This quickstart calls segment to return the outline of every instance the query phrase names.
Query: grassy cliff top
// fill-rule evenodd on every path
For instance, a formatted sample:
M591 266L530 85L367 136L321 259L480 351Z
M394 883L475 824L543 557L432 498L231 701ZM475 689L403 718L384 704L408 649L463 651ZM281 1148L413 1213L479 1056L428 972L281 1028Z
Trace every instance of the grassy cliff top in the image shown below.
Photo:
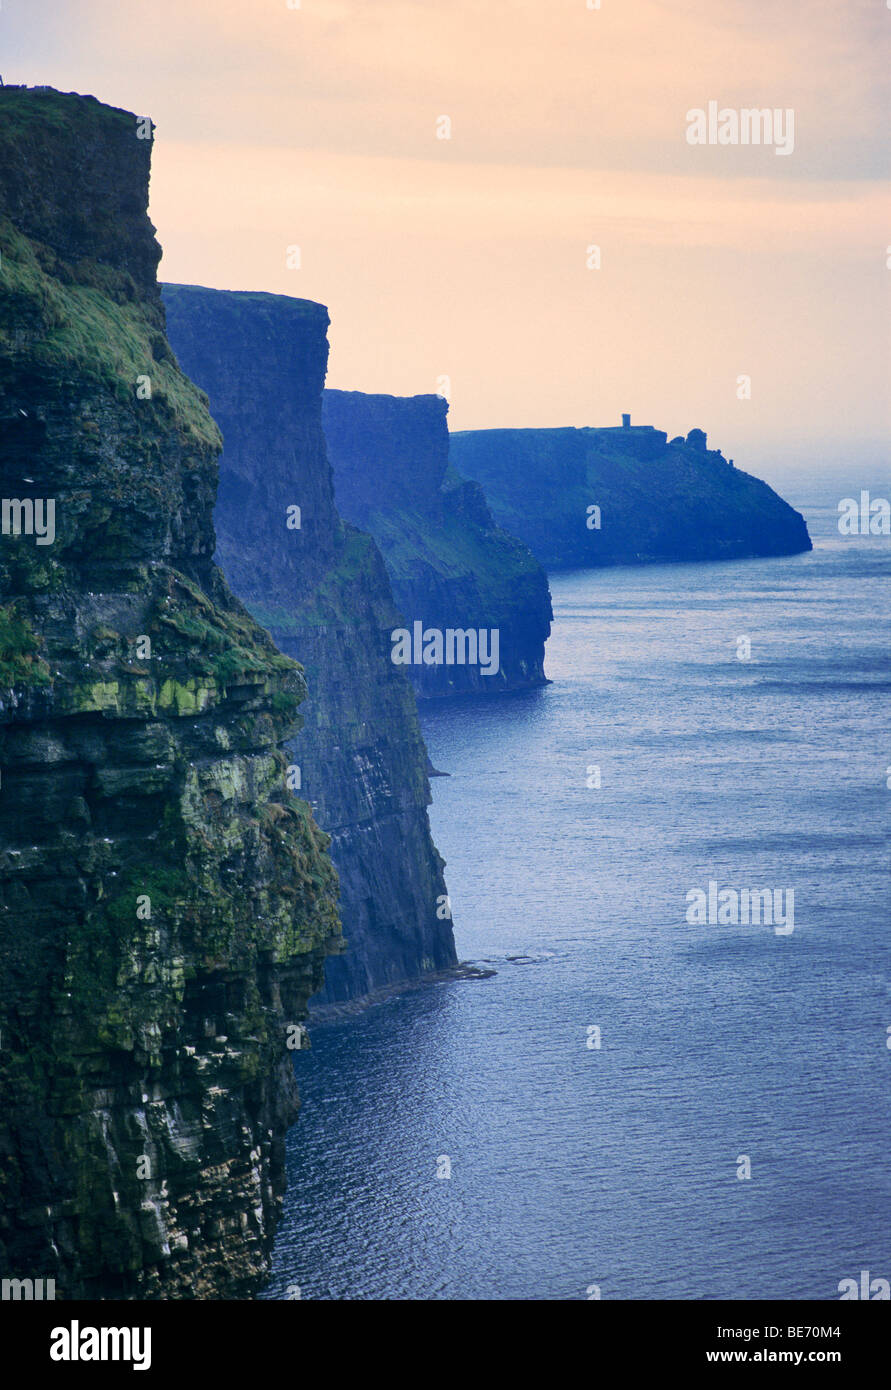
M161 287L168 306L189 301L198 302L203 298L217 307L225 302L236 314L240 305L254 312L259 308L265 308L276 313L287 313L299 318L324 321L326 326L330 321L327 307L316 301L265 291L227 290L197 285L163 282Z
M136 115L125 110L106 105L92 96L61 92L53 88L7 85L0 88L0 156L9 157L26 137L39 156L39 147L49 141L56 143L89 137L104 136L109 129L116 127L119 133L129 135L135 128Z
M125 294L132 285L157 300L156 268L161 254L147 213L149 176L153 130L147 118L105 105L91 97L40 89L0 87L0 208L24 235L39 242L73 265L86 260L117 274L117 290Z
M0 88L0 383L8 387L19 370L35 370L48 381L92 382L109 389L121 399L132 398L138 376L150 377L153 400L167 407L189 436L218 451L222 443L203 394L181 373L166 340L156 269L161 253L147 211L151 140L139 138L140 120L135 115L74 94L10 87Z

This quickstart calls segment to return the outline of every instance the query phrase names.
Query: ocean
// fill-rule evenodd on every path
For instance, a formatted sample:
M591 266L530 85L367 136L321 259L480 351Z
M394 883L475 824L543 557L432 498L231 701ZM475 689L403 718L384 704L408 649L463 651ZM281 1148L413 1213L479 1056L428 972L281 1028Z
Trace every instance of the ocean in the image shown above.
M438 984L405 994L345 1021L314 1027L312 1051L294 1057L304 1106L288 1141L289 1186L266 1298L387 1299L837 1299L844 1278L891 1278L891 977L887 837L891 777L888 537L839 536L836 503L861 485L821 483L788 498L805 513L816 549L808 555L741 562L575 571L550 576L556 617L545 663L553 684L532 693L424 707L422 721L434 765L450 775L433 781L432 831L443 853L460 957L495 969L491 979ZM687 922L690 894L769 889L794 926L791 932L761 921Z

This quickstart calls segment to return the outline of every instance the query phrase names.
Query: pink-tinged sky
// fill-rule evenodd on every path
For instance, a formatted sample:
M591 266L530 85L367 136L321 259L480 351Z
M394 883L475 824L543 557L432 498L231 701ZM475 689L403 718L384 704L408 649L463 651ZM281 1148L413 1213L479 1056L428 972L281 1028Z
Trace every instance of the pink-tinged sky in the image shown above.
M448 376L452 428L616 423L622 410L676 434L698 424L744 468L810 459L817 466L858 457L876 462L889 425L889 309L888 85L891 9L879 0L607 0L597 10L582 0L302 0L298 10L281 0L3 0L0 16L0 70L7 82L46 83L151 115L157 125L150 208L164 252L161 278L227 288L268 290L322 301L332 314L330 386L401 394L435 391ZM686 112L712 100L722 107L794 108L795 147L787 157L767 147L689 145ZM288 246L300 245L301 269L286 268ZM587 269L587 247L600 247L601 270ZM452 139L435 138L441 115L451 118ZM751 377L751 400L738 399L739 376Z

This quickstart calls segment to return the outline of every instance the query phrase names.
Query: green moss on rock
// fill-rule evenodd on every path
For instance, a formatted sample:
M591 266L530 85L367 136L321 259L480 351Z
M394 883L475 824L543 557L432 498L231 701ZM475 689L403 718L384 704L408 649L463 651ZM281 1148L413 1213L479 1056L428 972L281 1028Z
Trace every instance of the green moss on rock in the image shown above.
M14 602L0 606L0 690L9 690L17 686L30 687L43 687L50 684L49 668L39 654L39 642L28 619L22 615Z
M0 1209L0 1261L4 1268L54 1279L60 1298L212 1298L252 1296L265 1277L284 1184L284 1135L298 1107L285 1036L322 980L325 956L340 946L336 880L323 834L287 791L284 741L296 728L305 685L299 664L283 655L231 593L214 565L213 508L220 438L200 392L180 373L167 342L155 273L159 252L146 211L150 144L136 138L137 118L86 98L0 88L0 493L20 497L26 485L55 500L56 538L44 548L25 535L0 541ZM151 397L136 398L136 375L150 377Z

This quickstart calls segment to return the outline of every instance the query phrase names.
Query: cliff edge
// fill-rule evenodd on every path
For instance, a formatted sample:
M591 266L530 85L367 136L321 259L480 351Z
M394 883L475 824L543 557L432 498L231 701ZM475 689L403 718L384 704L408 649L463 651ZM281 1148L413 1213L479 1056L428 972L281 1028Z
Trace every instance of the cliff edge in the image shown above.
M338 507L347 519L371 532L381 549L391 578L394 597L413 635L406 668L419 695L427 698L461 694L494 694L544 685L544 650L553 616L546 576L526 545L496 525L480 485L461 477L450 465L447 402L439 396L396 397L330 390L324 392L323 418ZM424 633L445 634L450 630L476 634L477 660L450 660L447 640L438 651L435 636L425 643ZM469 646L451 648L452 656L473 656Z
M232 595L215 566L212 516L220 438L201 393L181 374L167 342L155 273L160 251L146 213L152 130L131 114L80 96L7 87L0 94L0 656L0 1257L5 1277L54 1279L56 1298L225 1298L251 1296L265 1278L285 1181L284 1139L298 1107L289 1048L300 1044L307 1001L322 979L324 958L340 945L335 873L308 806L287 788L284 742L298 727L305 680Z
M233 588L284 651L301 657L308 683L304 728L291 747L292 766L319 822L332 837L331 851L341 883L341 911L348 952L328 960L325 984L315 1006L354 1001L455 966L456 956L442 863L432 840L427 811L430 800L426 751L418 723L414 694L403 670L390 661L390 633L400 623L381 556L372 538L340 520L322 428L322 398L328 355L326 308L313 302L283 296L168 285L163 288L171 340L185 369L206 390L225 439L215 517L219 561Z
M707 449L707 437L699 428L669 441L664 431L630 425L614 428L497 429L457 432L451 436L451 456L460 470L481 483L497 521L525 541L546 569L654 562L720 560L793 554L812 549L804 518L762 481L736 468L717 450Z

